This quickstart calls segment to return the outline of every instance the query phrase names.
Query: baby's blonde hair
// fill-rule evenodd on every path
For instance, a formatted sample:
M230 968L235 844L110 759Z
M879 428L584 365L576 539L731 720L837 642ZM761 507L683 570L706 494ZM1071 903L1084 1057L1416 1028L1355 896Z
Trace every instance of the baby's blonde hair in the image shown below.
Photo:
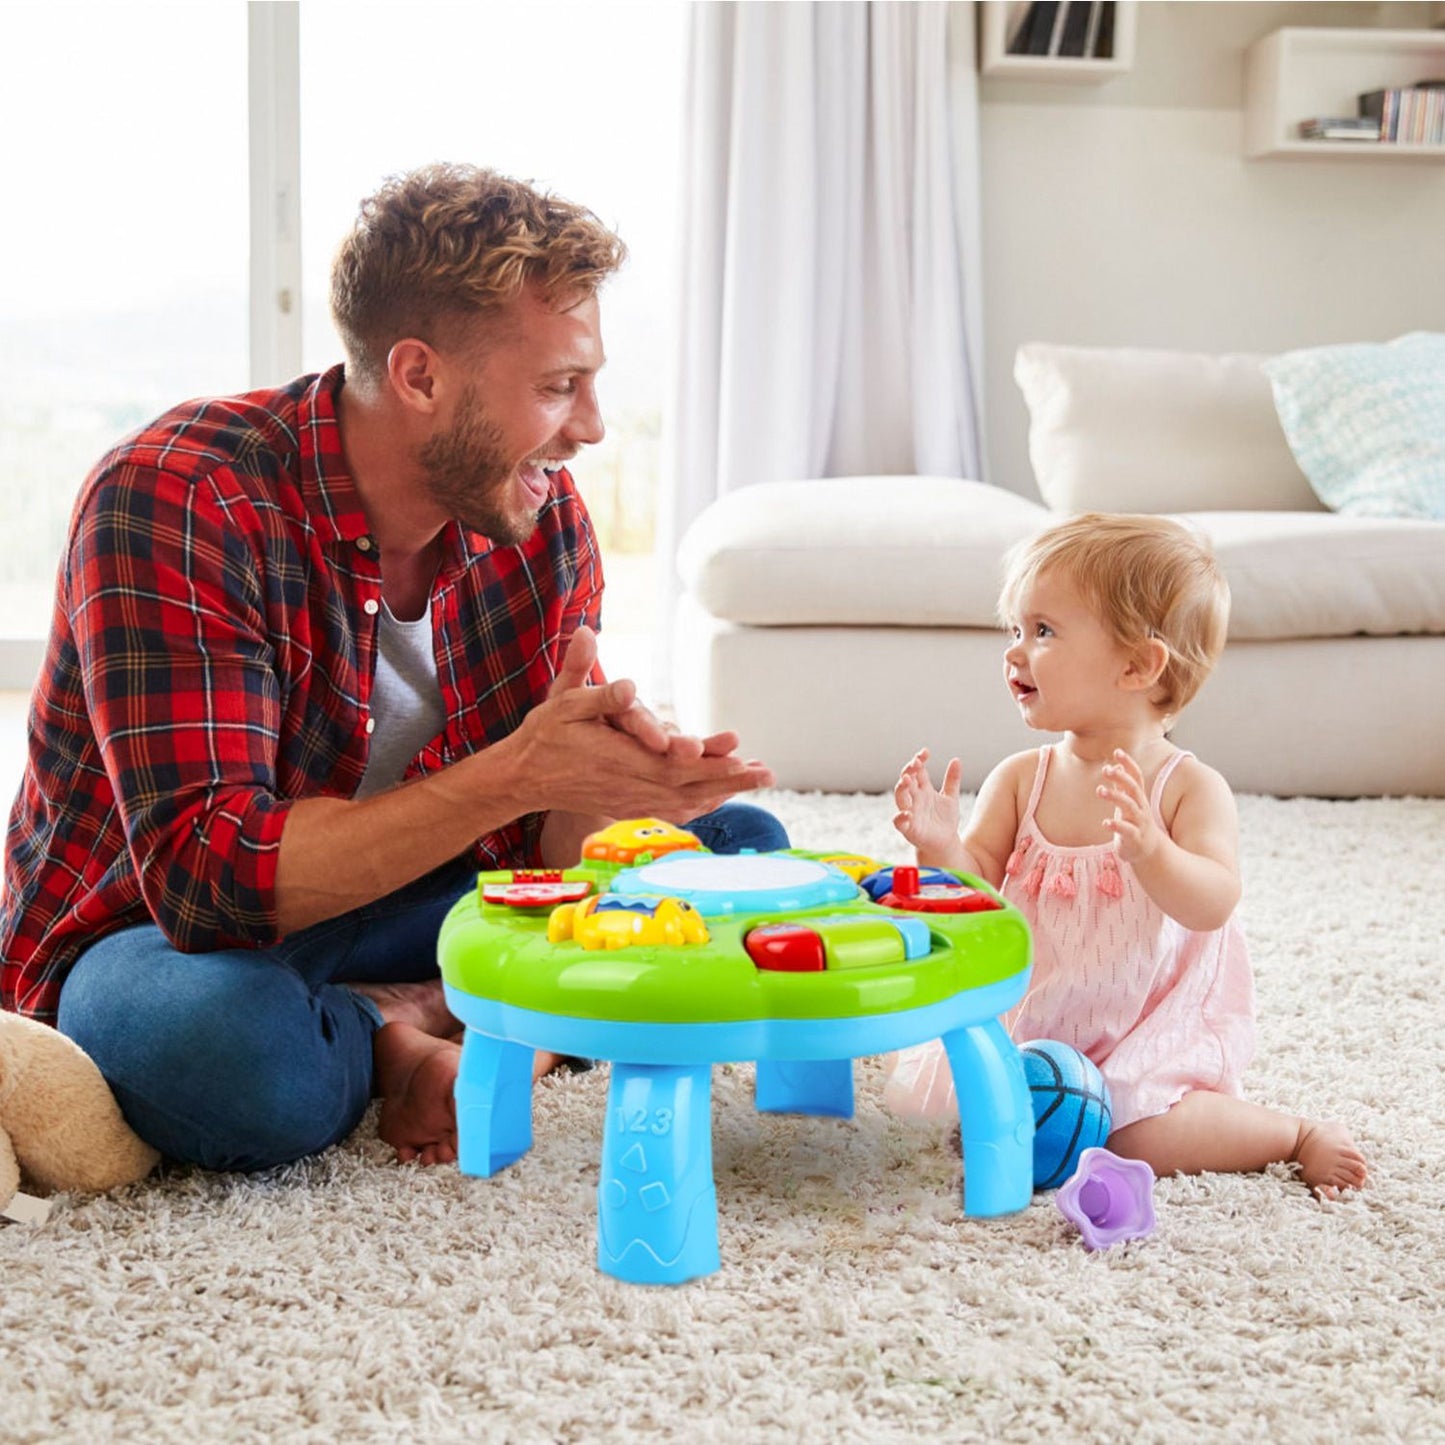
M1230 604L1229 588L1206 539L1174 520L1152 515L1082 513L1016 546L1009 554L997 613L1006 627L1017 618L1022 591L1046 574L1066 579L1125 649L1141 648L1152 638L1164 642L1169 656L1151 699L1167 717L1180 711L1197 693L1224 649Z

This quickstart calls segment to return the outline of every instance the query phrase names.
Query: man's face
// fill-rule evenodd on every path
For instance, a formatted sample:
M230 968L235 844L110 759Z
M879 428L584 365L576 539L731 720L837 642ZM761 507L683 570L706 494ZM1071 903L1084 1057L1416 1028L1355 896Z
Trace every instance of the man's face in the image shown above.
M547 306L529 286L488 328L488 338L475 360L454 359L454 366L471 372L457 393L448 425L431 436L418 453L430 499L451 517L503 546L524 542L534 530L538 512L551 493L548 473L605 435L595 391L595 377L604 360L597 299L593 295L565 310Z

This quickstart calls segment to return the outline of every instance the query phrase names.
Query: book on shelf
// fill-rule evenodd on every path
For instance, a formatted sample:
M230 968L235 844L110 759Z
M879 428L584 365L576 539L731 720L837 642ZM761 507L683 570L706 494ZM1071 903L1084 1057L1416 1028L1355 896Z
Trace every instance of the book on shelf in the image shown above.
M1062 53L1061 49L1070 5L1065 1L1059 3L1055 14L1053 27L1051 32L1048 53L1052 57L1057 57Z
M1026 55L1030 53L1031 42L1038 16L1039 5L1036 0L1021 6L1022 13L1011 19L1006 53L1012 55Z
M1007 16L1005 38L1005 53L1011 55L1026 52L1029 26L1033 7L1031 0L1016 0L1010 6Z
M1034 0L1028 4L1011 6L1006 23L1004 53L1015 56L1070 58L1112 58L1115 0Z
M1048 56L1052 44L1055 25L1059 18L1062 5L1056 0L1037 0L1032 9L1028 28L1026 53L1035 56Z
M1301 138L1315 140L1346 140L1378 143L1382 134L1378 120L1368 117L1318 117L1299 121L1299 131Z
M1088 53L1098 58L1112 58L1114 54L1115 4L1114 0L1101 0L1099 24L1094 46Z
M1097 7L1097 0L1070 0L1068 6L1058 53L1061 57L1080 58L1085 56L1087 35L1093 20L1093 14Z
M1431 79L1410 86L1382 88L1358 95L1359 116L1378 123L1380 140L1386 143L1416 145L1445 145L1445 80Z

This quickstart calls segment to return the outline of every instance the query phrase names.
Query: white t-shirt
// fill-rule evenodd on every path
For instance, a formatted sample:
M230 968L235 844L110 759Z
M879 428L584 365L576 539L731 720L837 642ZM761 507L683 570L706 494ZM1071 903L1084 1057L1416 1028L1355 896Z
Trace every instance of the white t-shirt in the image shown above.
M445 730L446 714L437 673L430 617L431 601L420 618L413 621L398 621L383 599L380 615L377 664L371 697L371 716L375 723L366 770L355 795L358 799L386 790L401 781L410 762L422 747Z

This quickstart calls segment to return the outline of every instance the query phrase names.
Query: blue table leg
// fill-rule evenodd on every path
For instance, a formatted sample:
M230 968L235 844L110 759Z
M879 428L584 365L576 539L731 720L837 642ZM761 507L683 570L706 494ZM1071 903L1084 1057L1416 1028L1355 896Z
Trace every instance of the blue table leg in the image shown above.
M465 1034L455 1092L459 1171L466 1175L489 1177L527 1152L533 1142L531 1111L533 1048L488 1036L468 1027Z
M759 1060L756 1066L755 1102L758 1111L852 1118L854 1111L853 1063L851 1059L834 1060L773 1061Z
M711 1065L637 1065L612 1062L599 1187L598 1260L602 1272L634 1283L678 1283L716 1271L720 1264L711 1143Z
M983 1218L1026 1209L1032 1197L1034 1120L1025 1072L1019 1050L996 1019L944 1034L942 1039L953 1074L960 1111L964 1166L964 1214Z

